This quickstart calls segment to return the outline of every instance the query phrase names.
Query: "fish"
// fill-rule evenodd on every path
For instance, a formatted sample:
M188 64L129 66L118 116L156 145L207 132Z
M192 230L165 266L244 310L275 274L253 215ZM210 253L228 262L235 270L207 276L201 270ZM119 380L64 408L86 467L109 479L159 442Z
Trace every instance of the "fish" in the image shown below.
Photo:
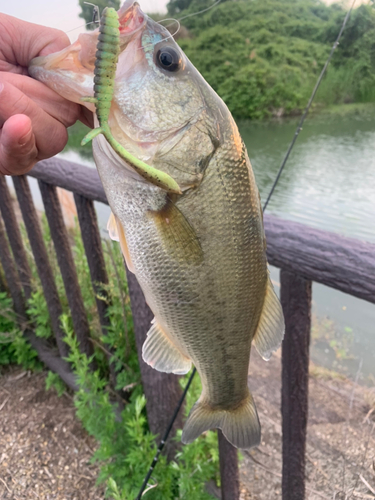
M254 400L248 388L250 352L253 345L265 360L281 345L284 333L283 313L269 276L262 211L258 189L246 149L230 111L193 65L165 28L148 17L135 0L127 0L119 10L119 52L108 124L115 140L134 157L175 179L181 193L170 192L150 182L114 151L104 136L99 135L93 139L93 154L112 212L108 226L110 237L119 241L128 269L134 273L155 316L143 347L143 360L158 371L183 375L195 366L201 378L202 393L190 412L183 429L182 443L190 443L208 429L220 428L229 442L237 448L248 449L260 443L261 428ZM93 96L93 82L98 31L81 34L76 42L60 52L31 60L29 74L42 82L70 101L83 104L94 113L94 104L87 97Z

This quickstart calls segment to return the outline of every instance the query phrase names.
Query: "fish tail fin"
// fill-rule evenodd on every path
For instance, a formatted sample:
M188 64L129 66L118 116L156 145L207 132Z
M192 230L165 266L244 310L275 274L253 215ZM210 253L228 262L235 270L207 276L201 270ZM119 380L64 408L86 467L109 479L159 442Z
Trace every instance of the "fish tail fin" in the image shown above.
M236 408L232 410L223 410L211 408L209 404L200 398L193 407L185 424L182 436L182 442L186 444L191 442L206 430L216 428L220 428L227 439L232 445L238 448L247 449L259 445L261 433L259 419L253 398L249 392L245 400Z

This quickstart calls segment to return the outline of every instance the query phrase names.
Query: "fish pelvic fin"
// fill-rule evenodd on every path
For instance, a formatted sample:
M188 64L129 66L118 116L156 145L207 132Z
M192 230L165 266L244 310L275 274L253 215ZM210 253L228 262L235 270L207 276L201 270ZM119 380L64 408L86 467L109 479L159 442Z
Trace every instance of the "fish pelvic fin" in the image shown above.
M275 293L272 283L269 277L268 278L267 289L261 315L253 341L254 346L263 359L268 360L271 358L272 353L280 347L284 336L285 329L284 318L282 308L279 300Z
M191 410L187 421L184 427L182 437L182 441L185 445L195 440L198 436L209 429L220 428L226 438L233 446L243 449L249 449L260 444L261 430L258 415L252 395L248 392L247 398L242 401L240 405L233 409L228 410L214 409L206 402L200 398Z
M142 356L144 361L152 367L160 372L171 373L182 375L188 373L191 368L191 360L184 355L174 343L169 339L155 320L154 323L149 331L145 342L142 349Z

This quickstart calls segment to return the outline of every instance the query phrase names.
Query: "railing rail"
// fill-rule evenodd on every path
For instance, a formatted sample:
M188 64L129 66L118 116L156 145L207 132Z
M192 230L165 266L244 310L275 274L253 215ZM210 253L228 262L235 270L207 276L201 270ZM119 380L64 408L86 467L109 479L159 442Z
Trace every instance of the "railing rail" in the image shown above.
M281 269L281 298L286 324L286 334L282 349L283 500L303 500L305 493L305 454L308 406L308 381L311 299L311 283L315 281L375 304L375 245L266 215L264 219L269 263ZM47 217L66 291L76 334L83 352L89 354L93 351L89 339L89 331L74 264L56 192L56 185L74 193L78 216L94 290L99 282L107 283L107 278L93 201L108 203L97 170L55 158L39 162L29 175L38 179ZM28 326L24 333L48 367L61 375L67 384L76 389L74 379L67 364L62 358L67 354L66 345L62 340L59 322L61 308L27 180L22 177L14 179L15 189L46 298L59 352L37 337ZM155 434L162 434L181 394L177 376L156 372L142 361L141 348L150 324L152 317L134 275L128 273L128 284L134 320L137 348L146 400L150 427ZM0 208L13 254L11 256L0 217L0 259L19 319L24 326L27 322L25 301L30 295L31 277L5 179L0 177ZM219 435L224 500L238 500L238 470L236 458L228 443ZM97 301L98 312L104 335L108 326L104 301ZM181 414L175 426L181 426ZM112 380L116 377L112 369Z
M271 215L265 215L264 220L267 243L267 255L269 263L273 266L291 271L313 281L318 282L375 304L375 244L364 242L322 230L312 228L296 222L283 220ZM97 170L54 158L41 162L28 174L49 184L64 188L92 200L108 204Z

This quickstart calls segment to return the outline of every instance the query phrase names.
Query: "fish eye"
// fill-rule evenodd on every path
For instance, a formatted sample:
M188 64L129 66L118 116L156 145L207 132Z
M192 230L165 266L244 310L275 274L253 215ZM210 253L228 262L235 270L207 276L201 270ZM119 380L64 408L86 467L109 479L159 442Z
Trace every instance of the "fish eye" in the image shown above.
M157 52L156 57L156 61L157 65L163 69L171 72L175 72L180 68L181 64L181 59L180 55L176 50L171 47L164 47Z

